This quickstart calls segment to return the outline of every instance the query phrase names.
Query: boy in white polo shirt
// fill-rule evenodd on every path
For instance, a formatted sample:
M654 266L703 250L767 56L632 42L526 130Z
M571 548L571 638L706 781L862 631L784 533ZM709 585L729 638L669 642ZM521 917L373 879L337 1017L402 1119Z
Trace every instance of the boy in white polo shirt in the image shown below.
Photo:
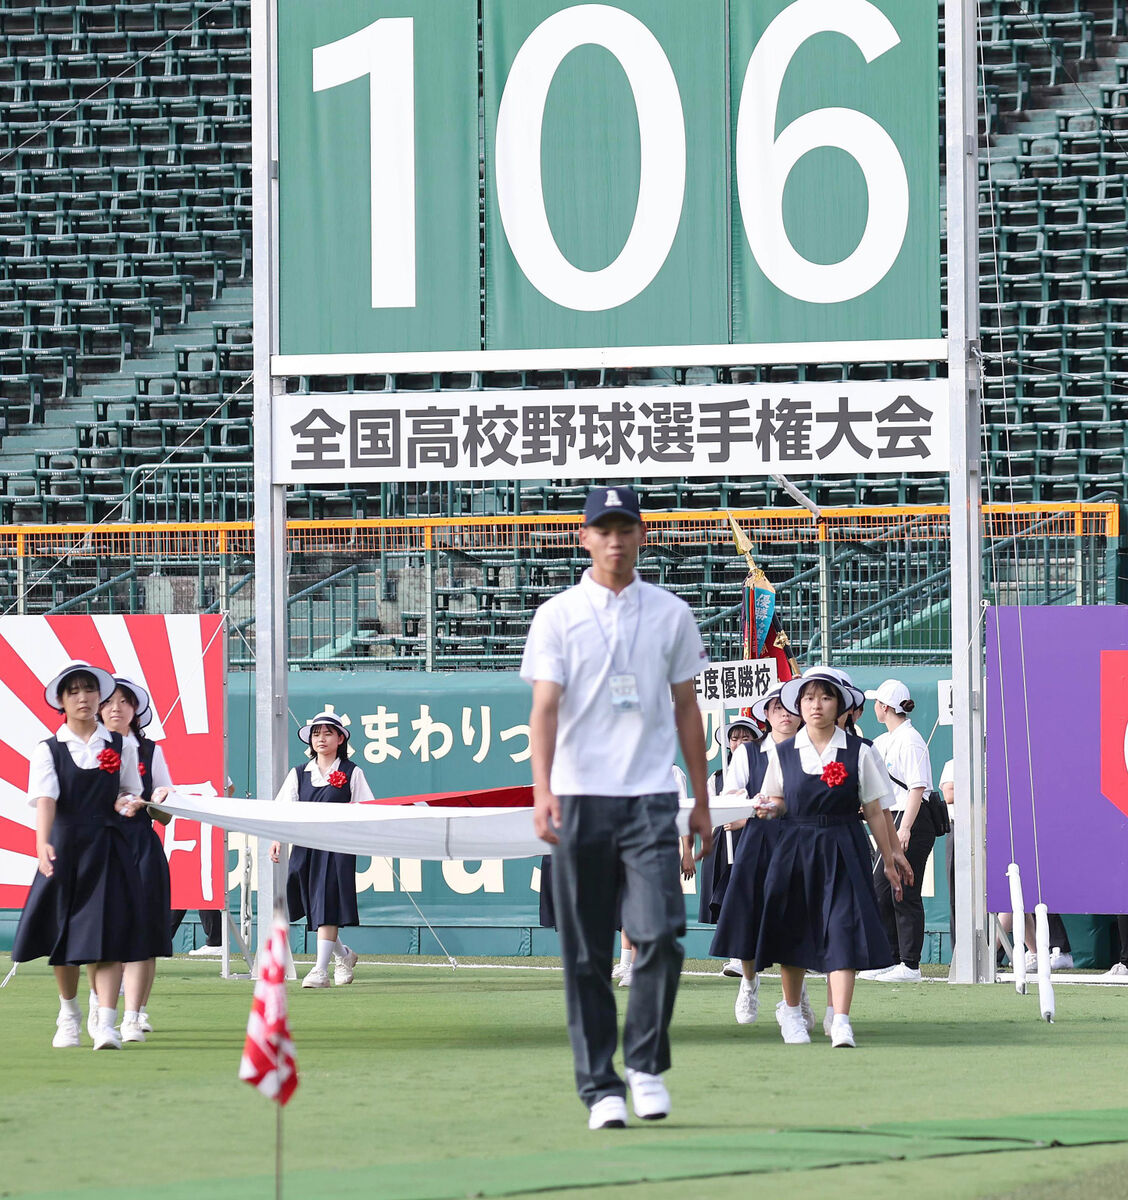
M623 1033L624 1061L636 1116L646 1120L666 1117L671 1101L660 1076L670 1065L668 1031L684 955L685 905L681 884L677 823L678 799L672 768L678 738L695 799L689 830L701 836L703 855L711 844L704 738L692 679L709 661L691 611L681 599L638 578L634 567L646 534L636 495L629 487L600 487L588 495L579 541L593 559L581 582L543 603L532 622L520 672L534 687L530 726L536 829L552 845L554 901L564 969L567 1016L578 1092L589 1108L590 1129L626 1125L625 1085L611 1064L617 1043L617 1017L611 974L617 895L622 887L622 927L634 946L632 984Z

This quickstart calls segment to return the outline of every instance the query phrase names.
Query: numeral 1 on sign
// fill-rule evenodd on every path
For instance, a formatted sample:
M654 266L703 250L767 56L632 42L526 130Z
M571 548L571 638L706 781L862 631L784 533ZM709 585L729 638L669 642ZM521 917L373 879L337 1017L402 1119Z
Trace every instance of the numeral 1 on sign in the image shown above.
M412 18L382 18L349 36L313 49L313 91L318 92L368 77L370 112L370 170L371 306L375 308L415 308L416 302L415 134L414 71L414 23Z

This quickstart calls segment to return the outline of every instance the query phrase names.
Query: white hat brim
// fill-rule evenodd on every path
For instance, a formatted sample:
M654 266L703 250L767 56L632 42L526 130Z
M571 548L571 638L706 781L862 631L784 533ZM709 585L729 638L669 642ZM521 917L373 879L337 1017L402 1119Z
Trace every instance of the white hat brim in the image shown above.
M99 705L111 696L117 685L110 673L88 663L76 660L69 664L47 684L44 690L44 696L46 703L57 711L62 712L63 707L60 701L59 688L67 676L79 672L87 673L95 678L99 686Z
M718 743L727 742L733 729L740 727L747 728L753 733L754 737L759 737L761 731L756 727L755 718L742 716L729 722L722 728L715 729L715 737Z
M329 725L337 729L349 741L349 732L339 717L335 714L322 712L307 722L298 732L299 739L305 744L309 745L312 729L318 725Z
M780 699L782 688L782 684L771 690L767 695L758 700L751 706L753 717L764 724L768 724L768 719L766 711L768 704L774 699Z
M137 700L136 714L139 724L143 727L152 721L151 699L147 690L126 676L114 676L115 689L119 684L123 685L133 692Z
M801 715L799 707L799 694L803 686L812 682L823 682L832 688L838 695L845 711L853 707L852 688L848 690L834 675L827 673L810 673L791 680L782 685L780 695L781 703L795 715Z

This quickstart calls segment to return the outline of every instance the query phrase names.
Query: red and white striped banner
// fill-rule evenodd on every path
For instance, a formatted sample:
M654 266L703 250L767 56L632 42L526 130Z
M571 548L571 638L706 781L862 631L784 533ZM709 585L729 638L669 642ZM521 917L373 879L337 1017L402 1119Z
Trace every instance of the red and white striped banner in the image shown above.
M286 950L288 931L282 921L275 921L269 942L260 957L260 973L256 986L247 1028L247 1034L239 1071L239 1078L255 1087L265 1096L284 1106L290 1099L299 1082L295 1051L289 1027L285 983Z

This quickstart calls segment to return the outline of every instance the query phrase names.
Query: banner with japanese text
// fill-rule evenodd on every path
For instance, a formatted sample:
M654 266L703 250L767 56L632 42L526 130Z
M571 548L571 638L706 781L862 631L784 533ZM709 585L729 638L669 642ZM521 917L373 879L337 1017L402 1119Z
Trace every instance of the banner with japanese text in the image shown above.
M64 720L44 699L44 687L69 662L77 658L133 680L149 693L154 717L144 734L160 746L174 781L190 789L223 792L226 785L225 653L222 616L174 615L0 616L0 836L0 907L21 907L36 869L35 812L27 793L30 755L37 743L55 734ZM218 908L224 905L223 831L175 817L167 826L154 826L163 842L171 873L173 908Z
M949 469L946 380L882 381L827 383L610 388L589 392L570 390L444 392L440 398L386 393L287 394L275 397L275 481L285 483L421 480L569 477L619 478L637 475L659 478L882 472L942 474Z

